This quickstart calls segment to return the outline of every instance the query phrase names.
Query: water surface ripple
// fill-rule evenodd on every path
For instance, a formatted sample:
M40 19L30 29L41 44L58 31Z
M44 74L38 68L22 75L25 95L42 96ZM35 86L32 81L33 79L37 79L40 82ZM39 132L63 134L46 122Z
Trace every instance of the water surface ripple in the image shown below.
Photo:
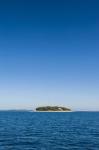
M52 112L52 113L28 112L1 111L0 114L0 150L99 150L99 112L73 112L69 113L61 112L62 113L56 112L58 113Z

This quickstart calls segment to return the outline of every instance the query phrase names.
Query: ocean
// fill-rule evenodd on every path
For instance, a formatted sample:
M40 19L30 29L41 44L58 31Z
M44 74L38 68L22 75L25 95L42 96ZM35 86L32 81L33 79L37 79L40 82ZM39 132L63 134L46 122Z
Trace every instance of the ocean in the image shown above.
M99 150L99 112L71 112L67 113L63 112L37 112L17 111L0 111L0 150Z

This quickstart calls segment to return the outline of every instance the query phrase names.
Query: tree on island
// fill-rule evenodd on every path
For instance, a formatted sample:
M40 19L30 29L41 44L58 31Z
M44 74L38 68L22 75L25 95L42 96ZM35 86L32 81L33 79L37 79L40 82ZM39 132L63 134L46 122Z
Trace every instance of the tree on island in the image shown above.
M36 110L37 111L71 111L71 109L65 107L53 106L45 106L41 107L37 107Z

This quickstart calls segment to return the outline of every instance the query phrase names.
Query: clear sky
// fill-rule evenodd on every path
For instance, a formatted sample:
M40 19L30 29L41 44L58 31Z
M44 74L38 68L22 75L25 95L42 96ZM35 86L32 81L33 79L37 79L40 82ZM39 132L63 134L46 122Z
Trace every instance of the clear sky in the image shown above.
M2 0L0 3L0 109L21 108L30 108L41 105L56 105L67 106L74 109L81 110L99 110L99 1L97 0L8 0Z

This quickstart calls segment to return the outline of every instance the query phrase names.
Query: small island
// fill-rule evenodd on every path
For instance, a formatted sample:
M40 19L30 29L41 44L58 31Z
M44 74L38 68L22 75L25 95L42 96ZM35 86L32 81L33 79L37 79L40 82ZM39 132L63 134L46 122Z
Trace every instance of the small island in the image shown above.
M70 109L65 107L53 106L45 106L41 107L37 107L36 110L36 111L43 112L67 112L72 110Z

